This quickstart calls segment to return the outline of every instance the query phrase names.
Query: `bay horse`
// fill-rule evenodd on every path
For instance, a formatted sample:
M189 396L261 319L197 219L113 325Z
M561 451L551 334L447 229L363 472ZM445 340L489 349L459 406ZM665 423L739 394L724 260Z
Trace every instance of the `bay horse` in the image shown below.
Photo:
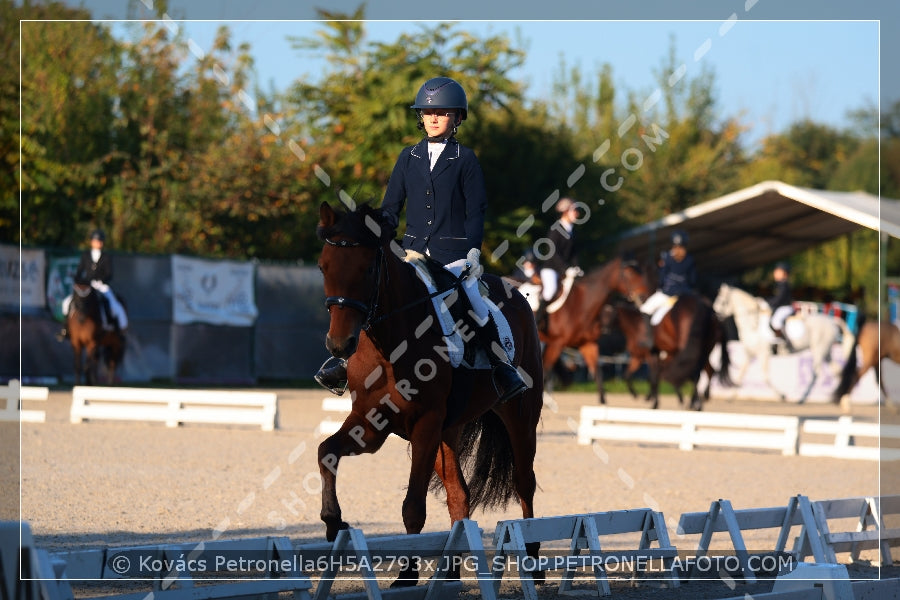
M767 301L729 284L722 284L713 303L714 310L723 318L733 315L739 338L748 358L741 366L735 383L739 386L753 357L760 359L762 373L766 385L775 391L784 401L785 395L772 386L768 366L776 339L769 323L772 313ZM854 338L848 326L841 318L825 314L816 313L794 315L785 322L784 330L796 353L808 349L812 356L812 377L797 402L805 402L817 379L824 364L830 361L832 346L840 339L842 348L841 357L845 363L853 349Z
M860 379L870 368L874 368L881 392L887 399L887 395L881 376L881 361L886 358L900 365L900 329L895 324L888 321L865 321L864 315L860 315L859 326L859 331L854 340L854 350L850 353L842 370L840 382L833 395L832 399L834 403L840 403L843 397L850 392ZM857 346L862 360L857 362Z
M337 466L343 456L376 452L392 432L410 443L411 463L408 484L402 506L402 518L407 534L421 533L426 520L426 499L429 488L443 483L451 523L469 517L474 508L503 506L517 496L525 519L534 516L536 432L544 399L539 340L531 308L523 296L498 276L484 273L482 280L489 288L489 296L509 321L515 351L513 362L530 386L519 396L500 405L489 369L454 368L429 293L393 236L397 233L385 221L381 210L362 203L351 210L336 210L323 201L316 235L324 242L319 261L330 319L325 345L334 357L348 358L347 377L353 408L338 431L319 444L318 458L322 484L321 518L325 524L327 541L334 541L340 529L347 528L336 493ZM403 571L394 586L415 585L419 573L412 567ZM538 545L531 545L528 552L537 557Z
M72 300L66 318L66 325L74 356L75 384L79 385L84 378L86 385L96 385L98 381L98 365L102 360L106 368L107 384L114 384L116 371L123 359L125 350L125 339L121 332L104 328L101 312L103 310L99 293L90 284L77 282L73 286Z
M648 363L650 389L646 398L655 410L659 404L659 383L662 378L674 386L680 405L684 405L682 390L686 383L692 383L690 409L702 410L702 401L698 390L699 374L704 371L707 375L707 383L701 398L708 401L713 375L717 375L722 385L731 385L729 370L730 366L725 329L706 298L698 294L686 294L679 296L671 308L653 328L652 336L653 346L648 348L645 344L647 323L639 308L629 303L616 303L603 313L604 328L617 326L625 338L629 361L624 374L624 379L630 393L636 398L637 394L633 386L632 377L642 364ZM720 367L716 371L708 358L717 343L720 347ZM602 371L597 379L601 404L605 403Z
M598 339L600 334L600 312L614 291L634 302L641 303L649 293L649 286L638 264L621 257L616 258L592 269L574 283L568 296L558 310L547 314L546 325L539 333L545 345L543 355L543 368L546 382L564 348L571 347L579 350L592 377L597 378L599 353Z

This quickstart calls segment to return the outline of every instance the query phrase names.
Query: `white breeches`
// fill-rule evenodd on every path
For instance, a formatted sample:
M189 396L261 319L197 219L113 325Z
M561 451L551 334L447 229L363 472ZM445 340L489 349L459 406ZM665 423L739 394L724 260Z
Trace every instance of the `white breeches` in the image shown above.
M463 282L463 288L468 298L480 326L486 322L490 314L489 310L480 293L478 279L473 277L467 277ZM466 259L460 259L446 265L444 267L458 277L465 267Z
M557 291L559 282L558 274L555 269L543 268L540 271L540 276L542 284L542 299L548 302L554 297Z
M788 305L789 306L780 306L775 309L770 320L771 325L773 329L780 330L784 328L785 319L793 313L793 307Z
M670 298L670 296L658 290L651 295L651 296L647 298L641 306L640 311L646 314L651 315L668 302Z

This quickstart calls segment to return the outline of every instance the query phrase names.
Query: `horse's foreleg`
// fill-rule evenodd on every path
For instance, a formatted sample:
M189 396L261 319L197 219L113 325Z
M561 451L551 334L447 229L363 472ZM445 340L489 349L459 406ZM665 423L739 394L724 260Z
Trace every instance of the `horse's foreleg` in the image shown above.
M643 362L636 354L631 353L628 366L624 374L623 378L626 384L628 390L634 399L637 399L638 395L633 383L633 377L640 367Z
M322 485L322 506L320 516L326 527L326 539L330 542L335 540L339 530L348 528L348 524L342 520L341 510L336 493L336 480L338 465L341 458L348 455L375 452L381 447L388 434L385 430L376 430L364 417L352 411L337 432L324 440L318 447L318 462Z
M85 377L87 385L96 385L97 381L97 371L99 359L99 355L100 347L95 344L88 346L86 352L86 360Z
M647 359L648 367L648 376L650 388L648 394L647 401L652 403L651 409L657 409L659 405L659 388L660 376L662 368L658 356L652 356Z
M605 404L605 392L603 388L603 380L602 369L599 364L599 347L595 342L590 342L579 347L579 351L582 355L589 373L593 378L597 385L598 391L598 400L600 404Z
M545 388L550 388L551 392L553 386L549 385L552 381L552 375L553 369L563 350L563 343L555 341L548 341L544 348L542 359L542 363L543 367Z
M409 481L402 507L402 517L407 534L419 534L424 527L426 516L426 502L429 483L439 459L439 449L444 445L441 439L441 424L444 416L434 410L418 420L410 436L411 462ZM391 584L391 588L416 586L419 577L418 566L412 560L410 565L402 569L396 580ZM448 492L448 509L453 501L456 511L462 511L458 496L451 502L449 489ZM445 476L462 478L460 473L445 469Z
M82 347L79 345L73 345L73 365L74 371L75 385L81 385L82 363Z

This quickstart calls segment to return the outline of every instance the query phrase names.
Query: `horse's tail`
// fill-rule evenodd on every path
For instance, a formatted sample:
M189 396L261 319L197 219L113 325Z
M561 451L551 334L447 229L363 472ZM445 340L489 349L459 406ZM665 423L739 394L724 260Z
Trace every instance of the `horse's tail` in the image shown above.
M734 387L734 383L730 376L730 358L728 348L728 335L724 324L716 313L712 312L710 316L717 333L717 342L720 347L720 364L717 375L720 384L726 387Z
M676 386L680 385L686 381L696 382L706 363L706 358L703 354L704 342L709 331L711 319L709 317L712 309L705 302L699 302L698 311L693 315L687 345L677 353L674 361L663 377Z
M833 403L840 403L842 397L849 392L856 383L857 367L857 363L856 348L858 344L858 337L865 319L865 315L860 312L857 327L857 333L851 336L846 333L850 329L845 327L845 338L842 342L842 347L844 350L843 357L845 360L841 373L840 381L832 396ZM847 342L845 341L852 336L852 345L849 352L846 351Z
M459 459L465 474L470 494L470 509L473 510L479 507L483 509L504 508L512 499L517 498L514 483L514 461L511 442L503 422L495 412L487 411L482 416L466 425L463 430L459 444Z

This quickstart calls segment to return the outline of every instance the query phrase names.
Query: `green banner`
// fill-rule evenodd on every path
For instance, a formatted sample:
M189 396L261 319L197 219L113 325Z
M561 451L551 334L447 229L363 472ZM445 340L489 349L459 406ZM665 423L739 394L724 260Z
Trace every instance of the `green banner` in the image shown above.
M65 318L62 309L62 304L64 299L71 294L74 277L80 259L80 255L64 257L49 258L47 285L47 305L55 319L63 322Z

